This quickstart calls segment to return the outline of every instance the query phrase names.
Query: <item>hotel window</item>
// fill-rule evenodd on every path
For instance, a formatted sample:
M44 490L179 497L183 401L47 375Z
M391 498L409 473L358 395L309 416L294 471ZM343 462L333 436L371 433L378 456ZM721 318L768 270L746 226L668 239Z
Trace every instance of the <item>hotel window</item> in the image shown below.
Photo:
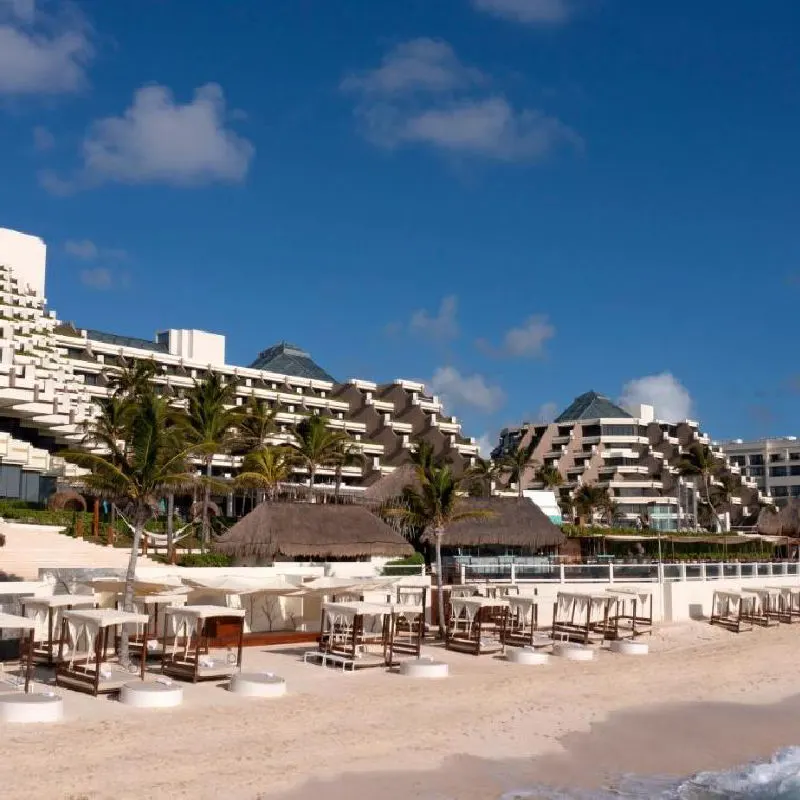
M764 472L764 467L759 466L753 467L752 465L749 469L749 473L750 477L763 477L765 473Z
M800 452L790 452L789 455L789 460L792 461L800 461Z
M789 487L783 486L777 486L772 488L772 496L780 498L781 497L787 497L788 495Z
M731 456L730 459L731 463L738 466L745 466L745 456Z
M789 474L792 476L796 476L800 475L800 465L791 465L789 468Z
M783 461L783 454L781 453L772 453L774 454L770 454L770 463L774 463Z
M780 467L774 467L770 468L770 477L787 477L787 467L782 466Z
M764 464L763 455L759 454L751 454L749 457L749 464L752 465L762 466Z
M793 498L800 498L800 485L794 485L788 488L790 488L790 493Z
M603 425L601 433L602 436L637 436L637 430L636 426L630 425Z

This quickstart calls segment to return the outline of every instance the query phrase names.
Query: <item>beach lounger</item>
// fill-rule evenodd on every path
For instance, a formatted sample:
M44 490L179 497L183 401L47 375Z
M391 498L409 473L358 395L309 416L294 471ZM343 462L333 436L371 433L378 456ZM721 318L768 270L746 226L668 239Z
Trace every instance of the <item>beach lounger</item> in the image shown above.
M509 606L509 599L497 599L482 597L466 597L462 598L450 598L451 612L446 631L445 645L447 649L478 655L502 652L504 647L502 638Z
M737 633L748 630L752 630L753 625L752 621L754 614L755 597L751 595L745 595L739 591L716 590L713 595L712 602L712 611L709 623L718 625Z

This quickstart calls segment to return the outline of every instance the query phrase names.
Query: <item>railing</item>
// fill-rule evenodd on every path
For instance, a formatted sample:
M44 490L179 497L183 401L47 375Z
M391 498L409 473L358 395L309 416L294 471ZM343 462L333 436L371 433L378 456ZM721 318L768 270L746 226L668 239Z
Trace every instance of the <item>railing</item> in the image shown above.
M774 577L800 576L800 563L793 561L746 563L739 562L657 563L602 563L590 564L520 563L499 561L487 563L468 563L453 565L447 572L448 583L497 582L613 583L625 583L759 579Z

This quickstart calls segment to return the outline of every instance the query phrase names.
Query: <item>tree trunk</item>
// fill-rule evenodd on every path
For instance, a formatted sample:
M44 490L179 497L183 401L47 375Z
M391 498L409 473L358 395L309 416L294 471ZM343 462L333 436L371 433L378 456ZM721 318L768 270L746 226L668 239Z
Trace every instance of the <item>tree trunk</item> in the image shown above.
M437 576L438 621L439 625L440 638L445 640L446 626L444 602L444 580L441 550L441 541L444 534L444 529L440 527L435 529L434 533L435 539L435 552Z
M523 499L523 478L524 468L522 468L518 476L518 499Z
M314 487L316 471L316 464L311 464L309 471L310 475L309 482L309 502L314 502Z
M210 492L210 479L212 471L212 457L207 457L206 470L206 480L203 493L202 526L202 548L204 553L206 549L209 541L209 514Z
M334 499L336 504L339 504L340 491L342 479L341 466L337 464L335 472L335 484Z
M166 524L167 546L167 561L171 563L172 553L174 545L173 539L174 533L174 526L173 522L174 514L174 493L170 492L167 498L167 517Z
M133 539L125 581L125 587L123 595L123 611L133 612L134 587L139 550L141 540L146 509L136 509ZM123 625L120 639L119 660L124 669L129 669L131 665L129 643L129 625Z

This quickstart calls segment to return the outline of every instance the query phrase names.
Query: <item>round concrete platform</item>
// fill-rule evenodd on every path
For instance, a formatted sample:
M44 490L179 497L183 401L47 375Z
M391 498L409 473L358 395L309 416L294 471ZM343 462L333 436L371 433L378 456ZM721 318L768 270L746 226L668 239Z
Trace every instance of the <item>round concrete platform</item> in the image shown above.
M127 705L140 708L162 708L173 707L181 705L183 698L183 688L178 684L156 681L154 682L133 682L123 685L120 691L119 701Z
M287 685L285 679L270 673L239 673L231 678L229 685L229 691L243 696L258 697L278 697L287 694Z
M649 654L649 645L643 642L639 642L627 640L616 640L611 642L610 647L611 651L619 654L640 656Z
M408 677L421 678L442 678L447 677L449 673L449 669L447 663L434 661L432 658L420 658L407 661L401 662L399 668L400 674Z
M63 702L61 697L54 694L42 693L21 693L0 696L0 722L17 723L42 723L57 722L63 719Z
M508 649L505 656L508 662L524 665L544 665L550 662L548 653L539 652L531 647L518 648Z
M579 644L567 642L557 642L553 647L553 651L554 655L570 660L577 661L589 661L594 659L594 650L587 646Z

